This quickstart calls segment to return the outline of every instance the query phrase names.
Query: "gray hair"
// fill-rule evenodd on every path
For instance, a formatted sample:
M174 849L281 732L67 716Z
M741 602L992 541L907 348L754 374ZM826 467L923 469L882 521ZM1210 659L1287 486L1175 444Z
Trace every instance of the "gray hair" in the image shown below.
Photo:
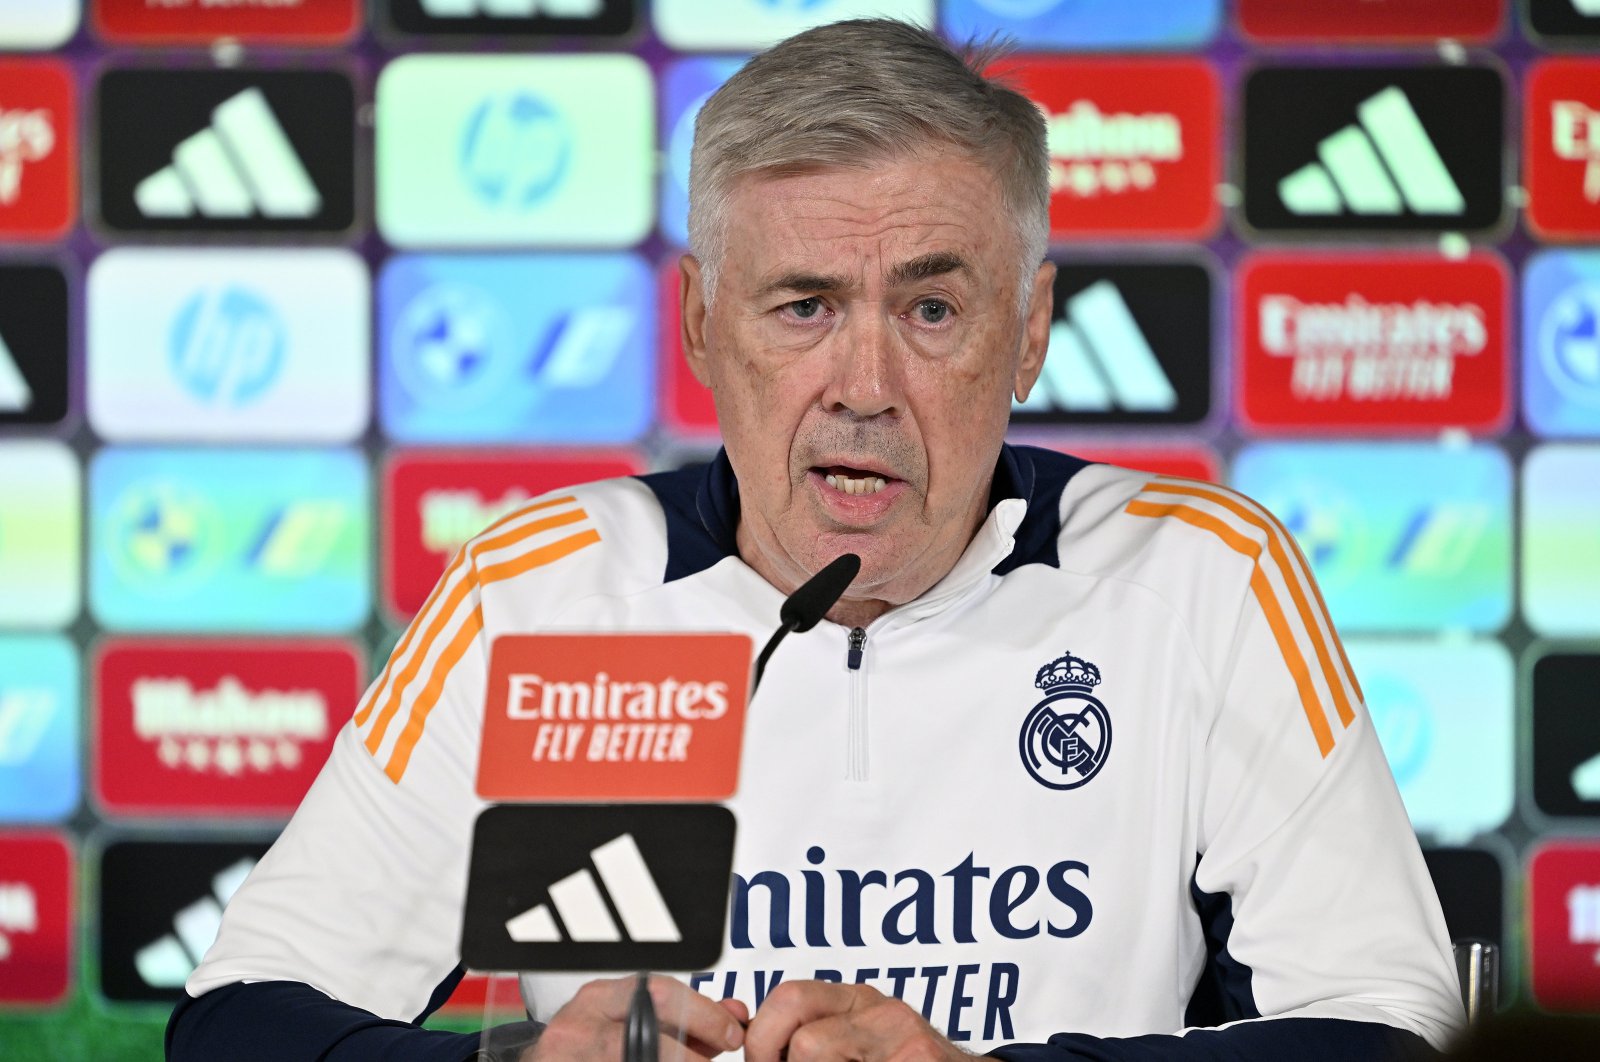
M688 229L691 250L700 261L707 303L712 297L726 241L726 201L735 181L748 174L784 175L836 168L858 168L938 147L954 147L993 171L1022 246L1018 306L1026 307L1034 273L1044 256L1048 240L1049 164L1044 117L1028 98L981 74L984 68L1011 48L996 40L955 49L919 26L888 19L859 19L825 25L795 35L749 61L706 101L696 120L690 168Z

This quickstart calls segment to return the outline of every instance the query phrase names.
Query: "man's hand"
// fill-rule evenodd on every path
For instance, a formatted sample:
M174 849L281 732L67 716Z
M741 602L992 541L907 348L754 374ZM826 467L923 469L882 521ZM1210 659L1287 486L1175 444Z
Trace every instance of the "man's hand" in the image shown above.
M582 987L552 1018L534 1046L522 1055L525 1062L622 1062L624 1025L638 978L630 975L621 978L591 981ZM735 1049L744 1041L741 1024L749 1017L745 1005L735 1000L713 1001L678 981L665 977L650 977L650 990L660 1030L660 1062L704 1062L725 1051Z
M745 1035L745 1062L776 1062L786 1057L788 1062L835 1062L845 1059L867 1062L940 1062L971 1057L933 1029L918 1012L900 1000L886 996L869 986L814 981L781 982L765 999Z

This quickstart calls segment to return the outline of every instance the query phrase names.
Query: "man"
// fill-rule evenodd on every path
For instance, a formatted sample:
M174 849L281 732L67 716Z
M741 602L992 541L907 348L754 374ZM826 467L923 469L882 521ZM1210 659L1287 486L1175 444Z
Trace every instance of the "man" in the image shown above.
M929 34L894 22L862 21L802 33L752 61L707 103L697 123L691 195L691 255L682 259L684 352L714 396L727 450L709 468L594 484L536 501L479 536L454 562L364 700L294 821L237 895L168 1032L170 1058L463 1059L475 1043L408 1024L438 1005L459 977L458 940L489 638L507 631L729 629L765 638L784 595L841 552L858 553L862 572L826 621L775 655L748 718L730 942L717 969L652 984L673 1062L741 1048L750 1061L953 1056L977 1047L1009 1059L1372 1058L1445 1042L1459 1022L1458 998L1437 902L1351 673L1304 562L1281 527L1250 501L1220 488L1144 475L1002 443L1011 402L1033 387L1047 346L1054 267L1044 262L1048 177L1042 118L1023 98L983 78ZM525 1059L617 1058L631 979L572 985L550 977L524 986L545 1030Z

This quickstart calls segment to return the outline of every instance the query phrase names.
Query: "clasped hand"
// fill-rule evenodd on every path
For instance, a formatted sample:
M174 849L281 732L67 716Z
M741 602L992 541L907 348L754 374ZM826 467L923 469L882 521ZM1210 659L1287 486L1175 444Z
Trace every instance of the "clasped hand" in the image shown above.
M704 1062L723 1052L744 1048L746 1062L931 1062L969 1057L934 1029L911 1007L868 986L816 981L783 981L765 999L753 1020L744 1004L735 1000L714 1001L672 978L652 977L649 984L660 1030L659 1062ZM636 978L590 981L554 1016L536 1044L524 1056L524 1062L621 1062L624 1025Z

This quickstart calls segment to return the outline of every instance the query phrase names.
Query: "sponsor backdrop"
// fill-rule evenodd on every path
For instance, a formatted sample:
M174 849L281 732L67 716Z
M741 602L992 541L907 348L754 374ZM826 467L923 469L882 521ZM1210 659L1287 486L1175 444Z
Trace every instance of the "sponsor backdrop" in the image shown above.
M0 1037L8 1057L155 1058L166 1011L214 931L219 910L305 790L359 694L459 543L532 495L576 481L671 466L715 450L712 405L678 359L676 257L684 246L689 142L697 109L750 52L808 25L875 11L919 20L956 39L1000 30L1021 42L1004 70L1048 114L1057 310L1043 382L1015 415L1013 437L1124 463L1230 482L1274 508L1301 541L1341 627L1457 936L1484 935L1505 948L1504 1002L1600 1014L1600 253L1600 0L548 0L0 0ZM455 1014L469 1016L483 983L467 982Z

